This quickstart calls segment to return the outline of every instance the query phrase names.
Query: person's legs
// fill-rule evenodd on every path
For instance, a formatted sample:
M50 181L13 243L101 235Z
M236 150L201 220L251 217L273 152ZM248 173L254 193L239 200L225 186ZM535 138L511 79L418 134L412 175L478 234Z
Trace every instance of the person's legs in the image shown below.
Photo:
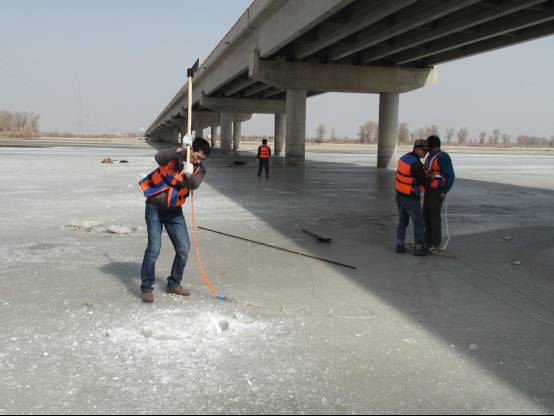
M145 211L145 218L147 227L148 239L148 245L144 255L141 271L141 278L142 282L141 287L141 292L152 292L155 279L155 265L161 249L162 239L162 230L163 224L160 211L154 206L147 204Z
M401 221L398 228L397 235L398 244L405 239L405 230L410 218L411 218L414 225L415 251L418 255L423 253L424 233L424 228L422 211L421 206L421 202L418 200L401 196L397 194L397 200L401 217ZM403 210L406 214L401 214Z
M412 200L408 211L414 225L415 247L416 251L423 250L424 246L424 239L425 235L423 217L421 205L420 201Z
M440 195L440 192L430 192L428 196L428 212L430 226L430 240L431 246L440 247L442 239L442 222L441 218L442 204L443 202Z
M402 196L397 193L396 198L399 214L399 223L397 229L397 246L404 246L405 244L406 233L406 229L409 224L410 217L408 213L405 208L405 202L406 198Z
M190 242L186 223L182 212L168 215L166 219L165 226L167 232L173 244L176 253L173 264L171 274L168 278L168 288L172 289L180 287L185 267L187 263L190 246Z
M260 177L261 175L261 174L263 167L263 159L258 159L258 171L257 176Z
M424 194L423 216L424 220L424 229L425 229L424 233L425 237L424 236L425 245L429 248L432 244L432 226L430 212L430 193L429 191Z
M265 159L265 174L266 178L269 178L269 159Z

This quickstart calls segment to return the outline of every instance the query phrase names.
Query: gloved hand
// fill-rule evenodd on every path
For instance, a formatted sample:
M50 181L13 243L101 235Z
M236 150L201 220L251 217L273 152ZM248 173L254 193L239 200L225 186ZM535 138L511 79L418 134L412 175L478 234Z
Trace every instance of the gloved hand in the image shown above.
M187 177L192 175L194 172L194 168L193 164L185 162L184 165L183 172Z
M193 137L190 135L187 134L183 136L182 145L184 147L188 146L192 146L193 141Z

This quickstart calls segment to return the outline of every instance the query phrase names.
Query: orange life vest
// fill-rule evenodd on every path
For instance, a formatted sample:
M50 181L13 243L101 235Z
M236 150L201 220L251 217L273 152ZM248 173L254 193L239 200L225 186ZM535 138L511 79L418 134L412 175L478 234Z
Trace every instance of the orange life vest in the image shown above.
M260 146L259 154L259 158L262 159L269 159L270 157L271 152L269 146L265 145L261 145L263 146Z
M411 168L413 164L417 162L419 158L409 153L405 155L398 161L396 179L395 190L406 196L419 195L424 192L425 188L417 184L417 180L412 174Z
M439 161L439 157L444 152L440 152L435 155L431 156L430 154L427 158L424 166L426 171L430 171L433 179L428 186L431 189L442 189L446 186L446 182L442 175L440 168Z
M171 160L168 164L161 166L142 179L139 183L145 197L156 195L167 191L167 208L174 208L182 206L185 202L190 193L189 189L183 186L183 172L179 168L179 163L175 160ZM200 170L200 165L196 166L193 174L197 175Z

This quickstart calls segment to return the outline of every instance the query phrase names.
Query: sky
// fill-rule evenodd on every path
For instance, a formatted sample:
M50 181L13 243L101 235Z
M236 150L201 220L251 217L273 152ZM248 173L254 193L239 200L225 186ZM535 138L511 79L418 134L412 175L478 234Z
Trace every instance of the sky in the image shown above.
M249 5L252 0L93 0L0 0L0 110L37 112L41 115L42 131L105 132L120 133L140 130L149 126L185 81L186 69L198 57L203 61ZM496 129L513 137L521 134L554 137L554 36L441 65L438 84L400 95L400 121L408 123L410 130L437 124L443 133L448 128L469 128L471 138ZM362 94L325 94L308 100L307 137L313 137L317 126L322 123L339 137L356 137L361 123L378 119L378 95ZM257 115L243 126L243 135L273 135L273 116Z

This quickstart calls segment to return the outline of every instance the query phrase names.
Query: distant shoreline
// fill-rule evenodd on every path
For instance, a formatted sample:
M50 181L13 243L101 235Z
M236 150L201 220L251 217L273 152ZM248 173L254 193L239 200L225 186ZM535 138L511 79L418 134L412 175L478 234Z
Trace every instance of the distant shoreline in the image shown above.
M150 148L150 145L142 139L125 137L117 138L62 138L44 137L24 139L6 138L0 136L0 147L24 147L28 148L67 147L138 147ZM541 155L554 156L554 148L490 147L450 146L443 146L444 150L454 154L458 153L475 154L502 154ZM377 153L377 144L327 143L316 144L306 143L306 152L317 153L371 154ZM251 151L255 151L260 143L251 141L242 141L240 150ZM398 149L399 153L411 151L411 145L400 145Z
M532 148L512 147L508 148L496 147L481 147L459 146L443 146L443 150L453 154L457 153L478 154L502 154L541 155L550 155L554 156L554 148ZM377 153L377 144L337 144L331 143L311 144L307 143L305 151L315 153L333 153L356 154L373 154ZM241 150L255 150L260 143L255 142L241 142ZM401 145L397 148L399 153L406 153L412 150L412 146L408 145Z

